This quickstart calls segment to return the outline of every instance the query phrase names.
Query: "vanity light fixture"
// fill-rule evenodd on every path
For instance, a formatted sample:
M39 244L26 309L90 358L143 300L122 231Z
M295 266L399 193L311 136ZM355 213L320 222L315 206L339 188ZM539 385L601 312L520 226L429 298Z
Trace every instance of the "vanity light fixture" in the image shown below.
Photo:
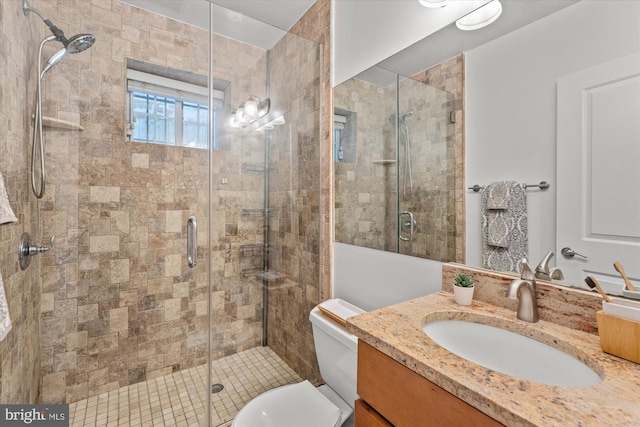
M438 8L445 7L449 2L449 0L419 0L419 3L423 6L429 8Z
M251 95L245 102L239 105L239 107L231 112L231 116L229 122L229 127L234 128L241 128L246 126L265 116L270 111L270 99L268 98L262 101L258 97Z
M456 21L456 25L460 30L469 31L479 29L489 25L498 19L502 12L502 6L499 0L492 0L492 1L475 10Z

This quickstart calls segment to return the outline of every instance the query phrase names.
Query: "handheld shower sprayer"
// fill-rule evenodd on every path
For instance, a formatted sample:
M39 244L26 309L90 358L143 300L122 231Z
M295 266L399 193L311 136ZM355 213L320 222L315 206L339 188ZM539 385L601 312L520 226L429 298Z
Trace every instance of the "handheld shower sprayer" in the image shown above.
M52 34L44 38L40 44L38 54L38 78L36 96L36 103L34 117L34 129L32 151L32 159L31 178L32 190L37 198L42 198L45 190L45 180L44 147L42 123L42 97L41 93L42 85L42 78L47 71L61 60L67 53L75 54L83 51L91 47L95 41L95 37L91 34L78 34L67 39L62 31L40 12L29 4L28 0L23 0L22 5L24 16L32 12L36 14L47 26ZM63 48L54 53L48 60L44 68L41 67L42 53L44 44L53 40L57 40L63 44ZM36 184L36 158L39 154L40 160L40 183L39 190Z

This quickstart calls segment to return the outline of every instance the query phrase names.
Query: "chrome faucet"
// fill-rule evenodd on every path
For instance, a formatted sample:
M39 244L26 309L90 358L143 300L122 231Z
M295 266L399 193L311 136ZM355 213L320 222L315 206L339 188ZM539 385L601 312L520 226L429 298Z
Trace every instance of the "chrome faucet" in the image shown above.
M522 263L522 271L520 279L515 279L510 283L506 292L506 297L518 300L517 314L517 318L521 320L533 323L537 322L539 318L537 303L536 290L535 275L529 266L527 260L523 258Z
M535 271L535 277L542 280L563 280L564 278L563 274L561 270L557 268L549 268L549 262L554 255L554 251L549 251L538 265Z

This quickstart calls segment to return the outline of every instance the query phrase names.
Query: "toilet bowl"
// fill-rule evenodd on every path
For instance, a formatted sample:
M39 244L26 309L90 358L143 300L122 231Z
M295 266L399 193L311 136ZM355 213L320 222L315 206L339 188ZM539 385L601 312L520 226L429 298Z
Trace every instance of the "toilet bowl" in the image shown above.
M359 308L339 299L333 299L320 304L324 311L329 311L332 318L325 316L317 306L310 312L310 319L312 323L314 340L321 376L325 384L316 388L308 381L282 386L266 392L254 398L242 408L233 420L232 427L340 427L352 415L354 402L358 399L356 392L357 338L346 331L345 327L332 319L341 320L365 312Z

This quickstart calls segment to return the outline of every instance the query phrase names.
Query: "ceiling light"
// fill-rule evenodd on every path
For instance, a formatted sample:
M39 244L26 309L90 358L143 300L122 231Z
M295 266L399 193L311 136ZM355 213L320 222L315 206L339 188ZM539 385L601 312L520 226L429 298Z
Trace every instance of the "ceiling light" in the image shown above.
M440 8L445 6L448 4L448 0L419 0L419 3L423 6L429 8Z
M467 31L479 29L489 25L499 18L502 12L502 6L499 0L493 0L456 21L456 25L459 29Z

